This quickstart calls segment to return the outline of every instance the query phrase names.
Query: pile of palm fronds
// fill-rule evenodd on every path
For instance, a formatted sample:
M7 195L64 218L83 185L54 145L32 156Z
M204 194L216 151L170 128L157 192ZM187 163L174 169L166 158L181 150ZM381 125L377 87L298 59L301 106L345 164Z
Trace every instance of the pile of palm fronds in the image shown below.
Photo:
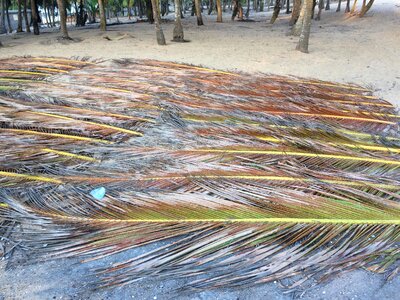
M99 270L104 285L124 284L146 277L196 276L190 285L194 288L247 285L277 280L294 289L311 278L319 281L339 272L360 267L393 275L399 270L400 212L400 138L397 113L392 105L371 95L367 89L358 86L289 77L232 73L167 62L122 60L102 65L83 60L27 57L1 60L0 130L1 134L0 181L0 219L17 221L29 229L14 235L37 254L50 253L56 258L78 256L98 258L158 241L164 241L163 245L150 252ZM91 191L105 187L105 196L93 197Z

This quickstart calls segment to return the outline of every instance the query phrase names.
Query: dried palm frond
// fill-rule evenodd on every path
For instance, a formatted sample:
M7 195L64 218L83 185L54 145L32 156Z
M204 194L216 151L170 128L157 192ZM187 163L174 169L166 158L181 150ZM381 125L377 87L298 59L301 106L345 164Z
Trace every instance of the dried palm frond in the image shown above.
M0 60L0 133L2 139L0 165L0 220L18 222L29 229L15 235L38 254L49 253L55 258L79 256L92 260L162 240L163 245L150 252L99 270L102 286L121 285L151 276L166 278L173 276L194 277L189 287L197 289L226 286L240 286L278 280L293 290L309 283L311 278L321 281L340 272L360 267L379 272L390 271L393 275L399 270L400 214L400 136L398 128L399 115L391 104L375 97L365 87L306 79L260 74L233 73L180 64L147 60L121 60L102 64L78 60L27 57ZM92 197L90 192L102 186L107 192L101 200Z

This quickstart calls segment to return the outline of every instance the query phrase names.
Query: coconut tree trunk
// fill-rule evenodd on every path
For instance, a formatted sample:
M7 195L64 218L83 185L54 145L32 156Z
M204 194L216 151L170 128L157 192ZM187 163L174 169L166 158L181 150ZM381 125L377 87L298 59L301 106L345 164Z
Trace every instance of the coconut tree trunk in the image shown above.
M274 8L273 14L270 21L270 24L274 24L274 23L276 20L279 14L281 7L281 0L276 0Z
M336 11L337 12L341 11L341 4L342 0L339 0L338 5Z
M161 24L160 16L158 7L157 2L156 0L151 0L153 15L155 26L156 31L156 35L157 43L160 45L166 45L166 43Z
M359 14L359 17L363 17L369 10L372 6L374 2L374 0L369 0L368 4L364 5L363 6Z
M299 17L300 12L301 8L301 5L302 1L300 0L294 0L293 8L291 18L289 22L289 25L292 26L294 25Z
M42 5L43 5L44 15L46 22L47 27L50 27L49 17L47 11L47 7L46 2L47 1L43 0Z
M53 27L55 27L55 6L54 1L52 1L51 10L52 28Z
M208 15L212 15L210 14L212 13L214 4L213 5L213 0L209 0L209 6Z
M131 11L132 5L131 7L131 2L132 1L128 0L127 7L128 19L131 20Z
M299 17L296 22L292 29L292 35L296 36L300 36L301 30L303 25L305 10L305 5L304 1L306 1L307 0L303 0L301 6Z
M243 20L243 10L241 5L240 0L233 0L232 21L233 20L234 20L236 16L238 16L238 20Z
M315 18L314 17L315 9L317 3L316 0L313 0L313 4L311 14L311 19Z
M153 11L152 4L152 0L146 0L146 12L149 23L152 24L154 23Z
M296 50L298 50L304 53L308 53L309 38L310 34L311 24L311 10L313 6L313 0L305 0L303 7L304 11L302 23L302 27L298 44L296 48Z
M366 0L363 0L362 4L361 11L365 8L366 4Z
M106 31L106 18L105 9L104 0L98 0L99 11L100 17L100 30L102 31Z
M245 14L247 20L249 18L250 8L250 0L247 0L247 4L246 13Z
M51 9L50 6L47 6L47 10L45 11L47 11L47 15L49 20L48 22L48 26L53 27L54 27L53 25L51 13Z
M324 7L324 0L319 0L318 7L318 12L316 17L315 20L319 21L321 18L321 14Z
M351 14L354 14L355 10L356 10L357 0L354 0L353 6L352 7L350 11Z
M66 13L65 0L57 0L57 4L59 9L60 22L60 26L61 36L62 39L71 40L71 39L68 34L67 26Z
M287 0L286 3L286 14L290 14L290 0Z
M325 10L330 10L330 0L327 0L325 8Z
M197 19L197 25L199 26L204 25L202 18L201 8L201 4L200 0L194 0L195 2L195 7Z
M29 21L27 12L28 0L24 0L23 15L24 15L26 30L26 32L31 32L30 27L30 21Z
M23 32L22 25L22 0L18 0L18 21L17 32Z
M222 11L221 0L216 0L217 16L217 22L222 22Z
M345 12L346 13L350 12L350 0L347 0L347 2Z
M39 14L38 16L38 11L36 3L36 0L31 0L31 8L32 22L34 35L38 35L40 34L38 20Z
M184 34L182 25L181 20L181 5L180 0L174 0L175 10L175 24L173 32L173 41L178 42L184 42Z
M238 8L240 4L239 0L233 0L231 6L232 4L232 21L234 20L238 12Z
M6 4L6 14L7 20L9 31L9 33L12 33L13 30L9 14L9 8L10 2L6 0L5 0Z
M7 0L1 0L0 15L1 13L0 26L0 33L3 34L7 32L6 26L5 15L5 1Z

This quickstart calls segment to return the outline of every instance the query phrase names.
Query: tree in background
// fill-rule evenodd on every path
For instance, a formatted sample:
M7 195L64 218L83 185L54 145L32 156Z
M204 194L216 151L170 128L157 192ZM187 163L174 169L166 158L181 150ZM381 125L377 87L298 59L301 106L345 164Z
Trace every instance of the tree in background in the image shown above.
M221 0L216 0L217 16L217 22L222 22L222 11Z
M98 1L96 0L86 0L85 4L86 8L89 13L89 23L95 23L96 21L96 15L98 11Z
M18 21L17 32L21 32L23 31L22 28L22 0L18 0Z
M298 44L296 48L296 50L298 50L304 53L308 53L309 38L310 34L311 22L311 12L313 5L313 0L304 0L303 6L302 9L303 13L301 13L302 18L301 22L302 24L300 36Z
M1 16L0 21L0 34L3 34L7 32L5 17L5 1L7 0L0 0L1 2L0 12Z
M23 13L25 21L26 32L30 33L31 32L30 27L30 22L28 18L27 10L28 4L28 0L24 0L24 4Z
M67 40L73 40L69 37L68 33L66 21L66 11L65 0L57 0L57 3L59 12L60 20L60 24L61 38Z
M153 15L155 26L156 31L156 35L157 43L160 45L166 45L165 37L161 26L160 14L159 12L157 0L151 0Z
M76 16L71 18L71 25L74 19L77 26L84 26L89 17L91 23L96 23L97 13L100 20L100 30L105 32L107 24L106 18L116 17L118 23L121 15L126 16L130 19L133 14L141 18L146 15L149 22L154 23L155 10L157 11L158 21L156 25L157 39L160 44L165 44L161 24L160 9L164 15L169 13L171 0L63 0L10 0L0 0L0 33L12 32L13 30L8 9L18 9L18 21L16 31L23 32L23 18L25 22L26 31L30 33L30 26L33 25L34 34L39 35L39 25L42 16L48 27L56 27L55 11L59 10L61 37L69 40L67 24L67 11ZM246 16L248 19L251 8L256 12L263 11L264 4L274 7L270 22L274 23L278 17L281 9L285 9L288 14L292 8L289 24L292 28L292 35L301 36L302 45L308 39L307 24L304 24L305 16L304 0L256 0L210 0L178 0L179 4L174 0L175 10L175 23L173 35L173 41L184 41L183 29L181 20L187 12L191 10L192 15L196 14L197 23L199 26L204 24L202 18L203 2L209 13L215 10L217 14L216 22L222 22L222 12L228 9L232 11L232 19L243 20L243 3L247 4ZM362 7L358 13L357 7L358 0L347 0L346 11L358 16L363 17L373 5L374 0L362 0ZM330 0L314 0L310 11L313 16L317 4L318 10L315 20L319 20L323 9L330 10ZM30 21L27 10L29 4L32 12ZM338 0L337 11L340 11L342 0ZM299 50L303 47L298 46ZM38 8L40 6L40 15Z
M100 30L102 31L106 31L106 20L105 5L104 0L98 0L99 11L100 15Z
M175 12L175 24L173 32L173 41L178 42L184 42L184 34L182 25L181 20L181 4L180 0L174 0Z
M33 27L34 35L38 35L40 34L39 27L39 18L38 7L36 1L37 0L30 0L31 4L31 9L32 23Z
M195 9L197 20L197 25L199 26L204 25L202 18L201 7L201 1L199 0L194 0L195 4Z

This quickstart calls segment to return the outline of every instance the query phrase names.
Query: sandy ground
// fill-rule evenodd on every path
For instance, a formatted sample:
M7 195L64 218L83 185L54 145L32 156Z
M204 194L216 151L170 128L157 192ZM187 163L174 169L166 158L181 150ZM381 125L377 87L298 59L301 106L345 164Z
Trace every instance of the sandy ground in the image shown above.
M272 27L267 23L272 12L252 14L253 22L231 22L228 15L224 16L224 24L215 23L215 16L204 15L205 26L197 27L194 18L184 18L185 37L191 42L180 44L169 42L167 46L156 46L154 27L146 23L113 26L104 34L96 28L72 29L70 35L77 41L66 45L56 41L59 33L47 31L38 37L24 33L0 37L5 47L0 49L0 58L16 55L51 56L89 56L95 58L147 58L195 64L220 69L295 75L341 82L353 82L371 87L378 95L400 106L400 0L383 0L375 4L368 16L362 19L335 12L336 4L331 5L332 11L323 11L322 21L313 22L309 55L294 50L298 39L287 36L289 16L282 11L282 15ZM83 284L90 279L88 270L98 265L112 262L114 258L109 258L104 261L82 265L72 260L62 260L32 265L19 265L6 271L4 261L0 263L0 299L200 299L291 299L293 295L284 294L275 283L249 288L213 291L177 296L171 293L185 281L145 281L118 288L93 292ZM382 276L360 270L344 274L327 283L297 295L304 299L397 299L400 288L400 276L387 283ZM168 40L172 38L173 22L165 22L163 28ZM131 253L125 253L123 257L130 257Z
M15 55L87 56L99 58L148 58L197 64L213 68L257 72L297 75L341 82L354 82L372 87L378 95L399 104L400 86L400 0L379 0L365 18L350 17L342 12L335 13L336 3L330 11L323 11L322 21L313 23L310 46L310 54L306 55L294 50L299 38L286 36L288 29L289 16L282 11L282 15L272 27L269 23L271 12L259 13L250 17L257 22L232 22L228 15L224 16L224 23L215 23L216 16L203 15L205 26L198 27L194 18L186 17L184 21L185 38L191 41L183 44L170 42L172 38L173 22L163 24L168 46L156 46L154 26L146 23L112 26L105 34L96 29L81 29L72 31L70 35L81 42L64 45L56 41L57 33L45 33L38 37L26 34L0 37L5 47L0 50L0 58ZM105 35L112 39L122 36L127 33L126 38L111 41L101 38ZM169 17L174 17L172 12Z

